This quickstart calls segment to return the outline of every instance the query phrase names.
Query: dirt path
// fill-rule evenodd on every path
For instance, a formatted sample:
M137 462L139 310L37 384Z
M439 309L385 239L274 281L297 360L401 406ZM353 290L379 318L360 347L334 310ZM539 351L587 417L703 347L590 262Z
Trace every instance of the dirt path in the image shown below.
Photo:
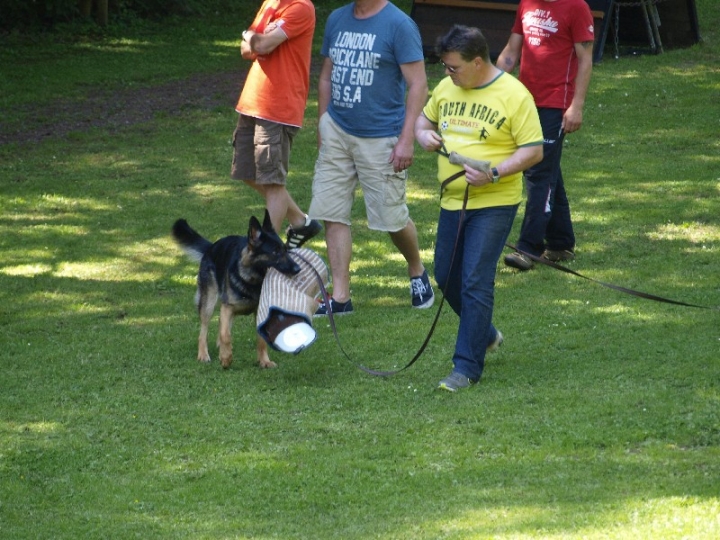
M151 87L114 91L91 89L82 100L59 99L43 107L29 105L20 109L24 122L11 125L1 120L4 116L0 110L0 145L12 143L37 143L49 138L62 138L72 132L83 131L94 128L124 127L152 120L158 112L172 114L182 109L197 108L208 110L217 107L234 107L244 78L244 74L233 71L219 73L196 75L182 80Z

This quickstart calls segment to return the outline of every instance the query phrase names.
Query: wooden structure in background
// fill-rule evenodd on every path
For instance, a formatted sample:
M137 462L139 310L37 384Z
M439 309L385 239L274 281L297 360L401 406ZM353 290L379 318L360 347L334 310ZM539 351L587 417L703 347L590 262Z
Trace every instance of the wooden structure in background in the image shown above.
M665 47L680 47L692 45L700 40L694 0L586 0L593 14L595 27L594 63L601 61L611 25L613 29L611 39L622 42L637 40L645 44L662 41ZM434 46L437 38L445 33L454 23L480 27L489 42L491 59L495 60L506 44L512 28L519 0L414 0L410 15L419 27L426 56L430 58L434 57ZM649 34L643 9L657 11L655 23L658 34Z
M666 48L679 48L688 47L699 42L700 37L695 0L614 0L612 16L609 22L611 29L608 39L614 44L616 57L619 47L649 48L653 53L661 53Z

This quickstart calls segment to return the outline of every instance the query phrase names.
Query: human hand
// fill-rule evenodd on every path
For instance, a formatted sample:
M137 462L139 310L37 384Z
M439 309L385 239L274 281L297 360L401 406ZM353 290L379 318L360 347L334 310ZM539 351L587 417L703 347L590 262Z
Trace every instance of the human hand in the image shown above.
M419 144L424 150L433 152L436 151L442 147L443 141L442 137L435 131L431 129L427 129L423 130L416 130L415 136Z
M412 140L408 143L402 140L398 140L389 157L388 162L393 164L393 170L397 173L405 170L411 166L413 161L413 147Z
M565 111L563 117L562 128L565 133L571 133L581 129L583 118L583 112L581 107L577 107L572 105Z
M493 179L492 174L489 170L476 169L464 163L463 167L465 171L465 178L468 184L478 187L491 183L492 183Z

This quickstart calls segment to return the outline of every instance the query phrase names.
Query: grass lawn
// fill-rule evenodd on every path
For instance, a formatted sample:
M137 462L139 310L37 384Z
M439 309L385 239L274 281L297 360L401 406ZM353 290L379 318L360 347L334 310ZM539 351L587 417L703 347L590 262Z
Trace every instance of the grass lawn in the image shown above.
M198 324L193 302L196 267L173 244L168 230L180 216L208 238L246 233L249 215L262 215L263 202L229 177L234 105L186 105L125 126L98 122L38 141L0 143L0 537L16 540L101 538L246 539L713 539L720 537L720 100L720 5L714 0L697 0L703 44L654 56L606 57L595 69L582 130L568 137L563 164L578 237L577 260L569 266L587 277L710 308L689 308L639 299L546 267L522 274L499 265L494 323L505 333L505 345L489 359L480 385L459 394L439 393L434 387L449 371L458 318L446 306L427 350L412 368L390 379L368 376L344 359L325 321L315 324L320 338L299 356L272 354L277 370L259 370L254 363L255 330L249 318L235 320L235 362L230 370L203 364L195 361ZM180 92L189 76L239 73L238 32L255 10L246 6L240 17L152 26L121 36L82 40L0 37L0 133L18 132L52 118L57 104L82 106L97 93L147 92L174 80ZM383 371L403 367L422 343L436 310L411 311L405 267L386 237L366 230L363 204L354 208L353 315L336 320L343 346L357 362ZM438 204L435 157L418 149L409 185L409 203L428 269L432 264ZM313 89L305 123L293 150L290 187L301 207L308 207L315 156L316 94ZM325 18L336 2L318 3L319 33ZM432 87L442 75L438 65L427 65ZM325 256L322 236L309 245Z

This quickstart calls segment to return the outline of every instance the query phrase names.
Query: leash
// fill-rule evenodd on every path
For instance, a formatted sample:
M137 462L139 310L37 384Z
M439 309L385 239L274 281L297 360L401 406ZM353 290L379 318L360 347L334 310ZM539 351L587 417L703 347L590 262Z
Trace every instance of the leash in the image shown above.
M430 341L435 330L446 298L442 295L438 308L426 337L416 353L406 365L396 370L378 370L369 368L353 360L342 346L331 309L327 310L328 317L330 325L339 348L346 359L357 368L373 376L387 377L395 375L409 368L420 358ZM465 191L458 229L450 262L450 268L454 263L456 254L464 223L464 218L468 197L470 184L467 184ZM310 265L316 276L324 303L329 309L332 305L330 297L317 270ZM463 169L442 181L440 188L440 196L449 183L465 175L465 170ZM444 144L436 151L445 157L450 157ZM298 254L292 254L297 256L307 264L310 263Z
M418 360L425 350L428 345L437 325L445 300L444 294L442 297L429 331L426 337L418 350L409 362L402 368L395 370L378 370L369 368L353 360L350 356L344 349L340 340L331 307L331 299L324 285L321 277L313 265L299 254L290 252L291 256L297 257L311 268L316 277L321 293L323 301L328 308L327 312L330 326L340 350L345 358L357 368L373 376L387 377L395 375L409 368ZM458 231L450 262L450 268L454 263L455 257L464 223L464 217L470 184L467 184L459 224ZM449 183L465 174L464 169L445 180L441 185L441 193Z
M720 307L711 307L674 300L635 290L610 283L605 282L588 277L578 272L549 260L531 254L520 250L512 244L506 243L505 246L513 250L526 256L535 262L548 266L555 269L578 277L600 285L617 291L644 299L681 306L712 310L720 310Z
M339 348L346 359L357 368L371 375L385 377L391 376L407 369L415 363L422 354L429 343L431 337L438 322L444 300L444 296L442 299L428 334L418 351L410 361L403 367L397 370L386 371L372 369L354 361L344 349L340 340L331 307L331 299L323 283L322 278L313 265L298 253L290 253L292 257L297 257L311 268L316 278L319 285L322 298L328 308L327 312L330 325Z
M558 270L623 293L649 300L681 306L701 309L720 310L720 307L712 307L689 303L670 299L624 287L594 279L581 274L569 268L563 266L556 263L520 250L512 244L506 243L505 246L524 255L534 261ZM444 181L441 186L441 195L445 188L449 183L463 175L464 171L456 173ZM440 148L436 152L441 155L449 158L449 154L443 141ZM469 184L465 192L462 212L464 213L467 202ZM463 216L461 215L461 228Z
M378 370L369 368L353 360L343 347L337 329L331 307L331 298L327 291L317 270L303 257L296 253L290 253L309 265L317 279L323 301L328 308L327 312L330 326L339 348L345 358L358 369L372 376L389 377L404 371L410 367L418 360L425 350L436 328L445 300L443 295L427 336L411 360L402 368L395 370ZM592 282L618 291L645 299L677 305L703 309L720 310L720 307L710 307L673 300L642 292L594 279L549 260L541 258L520 250L513 245L506 242L505 246L526 256L534 261ZM470 184L468 183L465 189L457 233L450 262L450 269L453 266L464 224L464 219L469 193ZM464 175L466 171L462 170L445 179L439 188L441 197L448 184ZM445 157L449 155L443 143L441 148L436 151Z

